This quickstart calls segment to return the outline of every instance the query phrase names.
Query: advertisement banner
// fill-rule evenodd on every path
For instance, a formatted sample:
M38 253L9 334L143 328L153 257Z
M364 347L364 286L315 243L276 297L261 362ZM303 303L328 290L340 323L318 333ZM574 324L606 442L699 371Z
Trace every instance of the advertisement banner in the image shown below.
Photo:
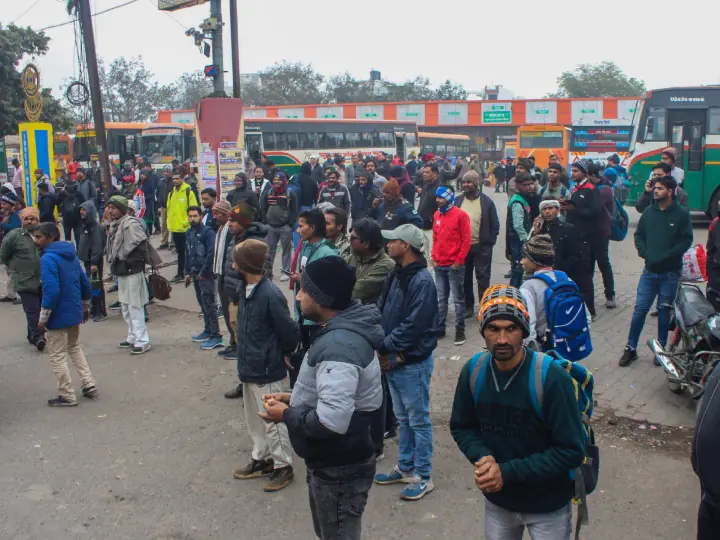
M218 170L220 178L220 193L219 197L224 199L226 194L234 188L234 178L237 173L244 172L243 149L237 147L237 144L234 142L230 144L224 142L218 150Z
M36 180L34 175L35 169L41 169L55 185L55 169L53 159L54 154L53 147L53 132L51 123L29 122L18 124L22 159L21 160L23 172L25 202L27 206L33 206L36 199L36 192L35 188Z
M202 189L210 187L217 190L217 161L215 153L211 150L201 152L200 168L202 183Z

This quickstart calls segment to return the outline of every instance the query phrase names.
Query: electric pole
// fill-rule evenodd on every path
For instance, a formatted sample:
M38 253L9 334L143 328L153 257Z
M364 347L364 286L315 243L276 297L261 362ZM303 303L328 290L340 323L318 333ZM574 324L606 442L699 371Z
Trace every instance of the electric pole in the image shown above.
M223 50L222 28L223 24L221 9L221 0L211 0L210 12L211 18L215 18L216 26L212 33L212 60L214 65L217 66L217 74L214 79L214 92L216 96L224 95L225 90L224 79Z
M106 182L111 182L108 150L102 101L93 28L89 0L76 0L76 8L84 43L89 78L91 99L93 111L96 140L99 151L99 166L103 177Z
M233 98L240 98L240 71L239 60L238 27L237 4L237 0L230 0L230 20L231 42L232 67L233 83Z

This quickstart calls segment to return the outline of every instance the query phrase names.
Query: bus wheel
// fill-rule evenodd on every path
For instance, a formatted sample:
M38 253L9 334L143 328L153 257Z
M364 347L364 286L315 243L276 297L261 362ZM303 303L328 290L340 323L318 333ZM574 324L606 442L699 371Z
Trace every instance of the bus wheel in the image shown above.
M720 206L720 190L717 190L713 195L710 205L709 210L709 218L714 219L719 215L720 211L719 204Z

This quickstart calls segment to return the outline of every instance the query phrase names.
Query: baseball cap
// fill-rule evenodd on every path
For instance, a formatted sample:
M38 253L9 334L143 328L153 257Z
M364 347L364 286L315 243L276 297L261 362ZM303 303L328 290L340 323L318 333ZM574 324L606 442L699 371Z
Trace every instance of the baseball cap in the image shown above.
M422 231L416 226L409 224L405 224L399 226L393 230L382 230L382 236L387 240L400 240L419 250L423 249L424 241L424 237Z

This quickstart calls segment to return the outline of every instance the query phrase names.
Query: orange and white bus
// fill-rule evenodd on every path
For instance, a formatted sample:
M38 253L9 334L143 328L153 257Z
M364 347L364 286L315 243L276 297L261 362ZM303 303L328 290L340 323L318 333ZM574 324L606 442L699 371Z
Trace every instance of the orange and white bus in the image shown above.
M517 159L533 156L537 167L544 169L549 166L549 157L553 154L557 156L561 164L567 168L569 163L569 149L570 129L563 126L537 125L519 126L517 133Z
M468 135L458 134L438 133L424 132L419 132L420 150L422 154L432 153L440 157L448 156L458 158L460 157L467 158L473 153L475 153L471 147L471 140Z
M145 123L128 123L106 122L105 125L109 156L115 164L121 164L125 161L129 160L134 162L135 156L139 154L139 136L143 129L149 125ZM73 158L78 159L82 167L89 167L90 160L96 160L98 156L97 147L95 138L96 134L93 124L78 125L73 146Z

